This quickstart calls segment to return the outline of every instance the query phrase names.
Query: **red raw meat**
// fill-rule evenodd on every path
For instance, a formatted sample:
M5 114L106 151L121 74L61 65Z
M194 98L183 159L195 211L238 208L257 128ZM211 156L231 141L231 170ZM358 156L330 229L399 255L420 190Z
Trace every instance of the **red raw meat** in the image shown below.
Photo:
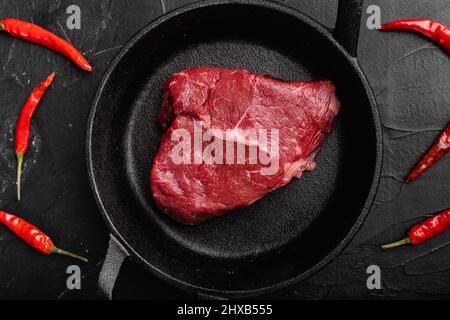
M162 107L157 116L158 123L165 131L151 171L151 190L158 209L180 222L186 224L195 224L238 208L249 206L269 192L287 184L294 176L299 178L304 170L311 171L315 168L314 158L318 150L332 129L340 107L334 84L329 81L305 82L283 82L264 76L253 74L246 70L234 70L200 67L177 73L166 83ZM216 158L216 162L199 159L211 141L226 147L228 142L234 149L227 160L225 150L221 153L216 149L210 149L208 154ZM180 164L174 163L174 154L184 155L177 147L182 139L179 135L192 135L184 146L191 146L192 152L185 152L184 162ZM202 149L195 149L195 131L210 137L210 142L202 142ZM248 135L242 130L253 129L258 133L267 131L267 144L257 136ZM256 155L272 156L273 162L263 164L249 151L257 149ZM238 163L238 146L245 149L245 163ZM278 131L278 145L274 137Z

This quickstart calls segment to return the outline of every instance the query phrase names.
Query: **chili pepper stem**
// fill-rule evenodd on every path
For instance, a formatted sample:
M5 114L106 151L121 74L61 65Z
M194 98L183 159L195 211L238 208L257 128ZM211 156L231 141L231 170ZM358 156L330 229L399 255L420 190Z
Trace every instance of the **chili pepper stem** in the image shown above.
M18 161L17 170L17 183L16 181L17 187L17 196L19 202L21 199L21 175L24 152L18 152L16 153Z
M412 243L412 239L409 237L407 237L399 241L393 243L387 244L382 246L382 249L388 249Z
M70 252L63 250L59 248L54 245L53 244L50 250L50 254L57 254L67 256L80 260L84 262L88 262L88 259Z

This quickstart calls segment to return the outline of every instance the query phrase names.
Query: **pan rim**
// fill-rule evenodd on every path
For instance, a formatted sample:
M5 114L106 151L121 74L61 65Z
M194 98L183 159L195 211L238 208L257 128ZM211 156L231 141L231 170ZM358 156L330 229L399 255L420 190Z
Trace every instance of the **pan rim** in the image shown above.
M102 77L92 101L87 124L86 143L86 158L89 182L96 202L102 216L109 230L128 251L131 259L143 265L156 276L173 285L189 292L208 294L231 298L246 297L261 295L280 290L294 285L316 273L336 258L348 245L355 236L365 220L373 205L379 185L383 160L383 144L380 115L372 89L356 58L352 57L336 40L328 29L312 18L288 6L268 0L205 0L186 5L171 11L157 18L146 25L130 38L108 66ZM236 5L258 6L287 14L314 28L334 46L347 60L358 76L367 96L375 130L376 147L375 151L376 155L373 174L373 178L367 198L357 219L346 235L331 252L309 269L295 277L272 285L250 290L220 290L207 288L195 285L179 279L154 266L138 253L134 249L114 225L102 200L101 194L94 172L92 149L93 129L94 121L103 91L117 66L135 44L146 34L163 23L187 12L207 7L211 7L219 5Z

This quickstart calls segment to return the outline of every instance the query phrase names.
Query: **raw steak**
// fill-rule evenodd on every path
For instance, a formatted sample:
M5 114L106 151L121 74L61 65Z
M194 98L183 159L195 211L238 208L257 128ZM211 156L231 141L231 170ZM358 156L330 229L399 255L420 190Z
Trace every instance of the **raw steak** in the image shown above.
M331 131L340 106L333 83L329 81L307 82L283 82L264 76L253 74L246 70L234 70L200 67L174 74L165 86L162 108L157 115L157 122L165 132L151 170L151 191L159 209L179 222L186 224L195 224L238 208L249 206L269 192L287 184L294 176L300 178L304 170L310 171L315 168L314 158L319 148ZM264 154L266 161L262 161ZM198 138L199 133L204 135Z

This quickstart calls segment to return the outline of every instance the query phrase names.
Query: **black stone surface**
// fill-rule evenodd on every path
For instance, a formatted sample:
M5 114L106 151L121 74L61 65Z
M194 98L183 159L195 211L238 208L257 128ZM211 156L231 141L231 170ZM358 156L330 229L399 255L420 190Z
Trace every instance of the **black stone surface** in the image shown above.
M123 44L139 29L158 16L191 0L152 0L140 1L108 0L58 1L0 0L1 18L14 17L38 23L74 43L92 62L96 72L88 73L81 71L65 58L39 47L0 33L0 208L17 213L44 229L60 247L88 255L90 262L82 266L82 290L66 290L66 268L75 262L67 258L43 256L29 248L4 228L0 226L0 299L27 298L54 299L91 299L100 298L97 292L97 278L107 247L108 233L95 205L86 175L84 146L86 121L94 92L104 70ZM402 185L401 181L410 168L426 150L450 119L450 57L435 45L414 34L393 32L383 33L366 28L367 14L362 22L358 56L375 93L382 118L385 147L383 175L375 206L358 234L341 256L317 274L286 292L272 294L273 298L304 299L362 298L367 299L450 298L450 233L447 232L419 247L406 247L384 252L379 249L380 244L403 237L408 228L427 214L450 207L450 162L448 156L414 184ZM26 157L23 181L23 200L19 204L15 199L15 156L13 150L13 128L21 106L30 90L54 69L58 74L54 85L43 101L33 121L32 147ZM185 294L161 282L137 265L124 263L114 298L121 299L187 298ZM450 3L446 0L366 0L364 12L369 5L379 5L383 22L400 18L413 17L433 18L450 26ZM332 28L336 17L337 0L288 0L283 2L294 7ZM66 8L73 4L79 5L82 11L82 30L66 29ZM368 290L366 268L373 264L379 265L382 273L382 290Z

